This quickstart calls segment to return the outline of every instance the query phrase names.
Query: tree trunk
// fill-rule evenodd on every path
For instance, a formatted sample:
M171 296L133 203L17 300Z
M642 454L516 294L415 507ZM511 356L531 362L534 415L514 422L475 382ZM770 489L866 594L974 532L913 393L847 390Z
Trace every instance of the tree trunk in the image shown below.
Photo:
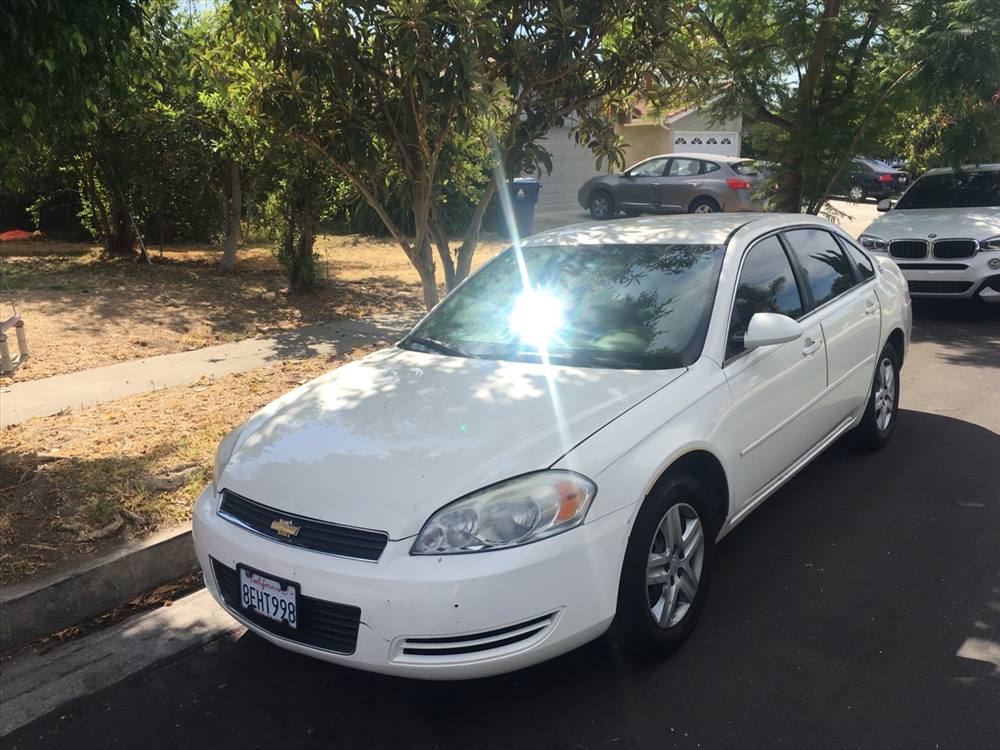
M496 180L491 177L481 196L474 210L468 226L464 235L462 244L458 250L455 277L455 285L460 283L470 274L474 256L478 243L485 213L496 191Z
M452 257L446 231L442 225L438 209L435 205L432 209L432 218L430 228L442 265L445 276L446 288L449 292L456 284L455 277L456 273L454 261Z
M237 249L240 236L242 205L242 190L240 176L240 168L238 162L232 161L230 167L230 195L227 207L227 221L225 242L221 265L222 269L231 270L235 267Z
M437 284L433 252L432 253L430 238L425 234L423 240L419 246L414 246L410 259L420 278L425 306L427 310L431 309L440 301Z
M316 281L313 271L314 227L312 208L309 200L304 200L298 216L298 238L294 242L291 252L289 275L290 290L294 293L298 293L310 290Z
M135 252L136 235L123 200L117 190L111 189L110 194L109 233L105 241L105 249L108 254L118 256L133 256Z
M801 168L803 158L801 154L796 154L783 161L783 168L779 184L779 189L776 201L776 207L779 212L792 213L797 213L801 211L803 184L803 179Z

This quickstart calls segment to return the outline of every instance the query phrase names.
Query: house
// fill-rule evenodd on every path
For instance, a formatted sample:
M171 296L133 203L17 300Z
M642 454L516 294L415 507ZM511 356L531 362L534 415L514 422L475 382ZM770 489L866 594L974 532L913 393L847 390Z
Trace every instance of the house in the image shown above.
M656 117L649 113L644 104L638 104L639 116L628 119L617 126L626 144L626 165L630 166L651 156L678 151L739 155L741 147L742 118L738 117L718 123L712 121L705 107L690 107ZM575 143L572 136L572 122L565 127L555 128L548 132L542 144L552 154L552 174L541 176L542 187L535 212L574 210L580 208L577 202L577 192L586 180L603 173L596 168L594 154L585 146Z

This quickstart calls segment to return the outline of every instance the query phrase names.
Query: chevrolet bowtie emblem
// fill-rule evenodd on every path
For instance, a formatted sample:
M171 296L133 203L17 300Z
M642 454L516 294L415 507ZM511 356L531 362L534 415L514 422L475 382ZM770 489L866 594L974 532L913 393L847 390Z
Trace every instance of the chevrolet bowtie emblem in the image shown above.
M299 532L301 527L293 524L292 522L281 519L277 519L270 524L270 528L276 532L279 536L286 537L291 537L296 536Z

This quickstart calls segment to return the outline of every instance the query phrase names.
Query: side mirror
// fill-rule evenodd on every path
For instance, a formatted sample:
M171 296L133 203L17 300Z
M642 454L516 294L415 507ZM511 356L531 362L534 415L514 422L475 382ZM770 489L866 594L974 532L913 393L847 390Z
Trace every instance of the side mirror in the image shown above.
M887 212L891 210L893 206L892 200L889 198L884 198L877 203L877 211L882 212Z
M759 347L789 342L798 339L803 333L802 327L799 323L787 316L775 313L760 312L753 315L743 339L744 348L748 351Z

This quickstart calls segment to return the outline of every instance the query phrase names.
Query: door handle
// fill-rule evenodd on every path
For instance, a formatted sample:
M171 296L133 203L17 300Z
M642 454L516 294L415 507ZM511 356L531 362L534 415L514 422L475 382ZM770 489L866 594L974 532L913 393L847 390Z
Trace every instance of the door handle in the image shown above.
M865 311L865 315L872 315L878 311L878 303L874 300L869 300L866 306Z
M821 346L821 342L813 340L812 338L807 337L805 340L805 345L803 348L802 352L804 356L808 356L814 353L819 350Z

